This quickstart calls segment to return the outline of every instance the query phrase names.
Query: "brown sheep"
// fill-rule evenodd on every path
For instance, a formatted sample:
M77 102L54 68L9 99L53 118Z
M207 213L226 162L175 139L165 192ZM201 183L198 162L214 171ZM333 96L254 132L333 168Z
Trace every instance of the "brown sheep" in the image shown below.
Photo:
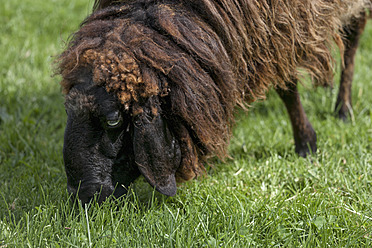
M127 186L141 174L162 194L173 196L177 189L176 182L189 180L205 172L203 162L210 156L225 157L231 133L234 109L238 105L244 108L251 102L264 97L268 88L276 88L289 110L294 130L296 152L303 156L316 149L316 136L301 106L296 87L298 77L297 68L304 68L318 82L328 82L332 79L333 65L331 53L333 41L342 49L342 42L339 30L351 18L358 15L366 5L365 0L269 0L252 1L232 0L175 0L171 1L139 0L112 1L96 0L95 11L84 21L59 59L59 71L63 79L61 84L66 95L65 105L68 118L65 132L64 157L69 192L77 194L84 204L100 191L99 203L112 194L117 197L125 193Z

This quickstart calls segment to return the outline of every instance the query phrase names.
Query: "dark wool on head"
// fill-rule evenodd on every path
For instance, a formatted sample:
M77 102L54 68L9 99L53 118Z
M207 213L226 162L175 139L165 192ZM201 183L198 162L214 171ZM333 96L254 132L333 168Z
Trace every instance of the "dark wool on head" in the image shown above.
M209 156L216 155L223 158L230 138L234 107L238 105L243 107L248 103L264 97L267 90L273 87L285 88L287 83L298 77L297 68L303 68L318 82L331 82L333 71L332 47L335 43L342 51L342 44L339 30L349 15L357 15L366 4L364 0L207 0L168 0L161 1L145 0L109 1L102 0L95 3L96 10L83 23L79 31L75 33L67 49L59 58L59 72L63 78L62 84L65 94L79 82L78 75L87 71L96 85L102 86L110 93L114 94L129 114L134 115L142 111L140 100L157 96L160 100L160 110L157 103L152 109L152 115L164 115L170 124L173 133L178 140L181 152L181 161L175 175L179 181L191 179L204 171L202 160Z

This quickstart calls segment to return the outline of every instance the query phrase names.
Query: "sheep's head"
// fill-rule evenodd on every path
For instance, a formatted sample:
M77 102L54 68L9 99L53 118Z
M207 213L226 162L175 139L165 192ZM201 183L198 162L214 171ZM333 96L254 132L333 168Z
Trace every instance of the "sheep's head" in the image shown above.
M70 193L78 193L79 197L83 202L87 202L96 193L100 192L100 202L113 193L117 197L126 193L126 187L142 173L152 186L162 193L171 196L176 193L175 173L181 163L181 154L178 142L168 126L167 122L154 106L160 107L158 101L155 97L149 99L141 105L136 106L141 109L135 115L127 113L114 96L101 87L88 84L83 84L74 87L66 97L66 110L68 117L65 133L65 141L63 150L66 172L68 179L68 189Z
M176 138L168 120L164 117L156 87L143 83L137 65L127 57L119 58L111 52L106 51L100 55L88 51L83 59L83 64L90 64L89 68L78 68L74 74L75 83L71 83L66 98L65 106L67 115L67 125L65 131L63 155L68 182L68 189L70 193L77 194L83 203L88 202L95 194L99 193L98 202L102 201L108 196L112 194L117 197L125 194L129 184L142 174L153 187L162 194L173 196L176 192L176 173L181 163L181 152L179 142Z
M61 54L58 67L63 79L61 83L66 97L66 110L68 117L65 135L64 156L69 192L77 194L84 203L90 200L95 193L100 193L99 201L103 200L109 195L120 196L126 192L126 187L141 174L160 192L166 195L174 195L176 191L176 181L187 181L203 173L205 169L200 161L210 155L225 156L228 142L233 111L238 93L225 49L218 40L216 34L206 26L201 28L198 21L191 22L187 20L188 16L179 16L183 11L177 11L178 18L185 21L175 22L181 27L173 27L167 18L175 18L175 13L169 14L172 9L165 7L160 3L146 10L149 14L143 14L143 9L132 8L128 5L118 6L93 13L84 23L79 31L75 33L67 49ZM157 30L146 25L149 21L142 18L156 19L161 28ZM172 40L160 30L169 28L169 34L182 35ZM183 47L178 43L187 42ZM182 30L183 34L177 33Z

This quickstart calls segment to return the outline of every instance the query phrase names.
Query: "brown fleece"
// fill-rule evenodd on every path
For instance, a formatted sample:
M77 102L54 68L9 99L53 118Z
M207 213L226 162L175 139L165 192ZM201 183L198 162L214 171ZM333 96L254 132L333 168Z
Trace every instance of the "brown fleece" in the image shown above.
M270 87L286 88L285 82L298 81L297 68L304 68L318 82L330 82L333 74L333 63L331 52L334 41L342 48L339 30L350 9L356 14L355 8L362 8L364 0L189 0L160 1L150 0L131 0L119 1L97 0L95 4L96 11L84 21L79 31L75 33L68 47L62 54L59 61L59 72L63 78L61 83L66 94L78 81L80 71L88 69L92 76L93 82L116 94L126 110L131 111L131 107L142 98L148 98L156 94L163 99L162 112L172 117L174 133L179 137L182 154L182 165L177 173L177 177L186 180L190 179L201 170L203 158L210 155L216 155L222 158L226 156L226 149L230 138L234 107L238 105L242 106L259 98L263 98Z

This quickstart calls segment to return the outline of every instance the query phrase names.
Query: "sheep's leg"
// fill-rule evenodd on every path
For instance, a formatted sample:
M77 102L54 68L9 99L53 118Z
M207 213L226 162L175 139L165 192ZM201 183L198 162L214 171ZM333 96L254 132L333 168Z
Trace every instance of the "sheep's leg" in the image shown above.
M295 150L301 157L305 157L311 153L315 153L317 148L316 143L317 139L316 134L312 126L307 117L302 105L298 91L297 86L297 80L293 83L287 84L288 90L279 89L275 89L283 101L286 107L291 121L293 132L295 144Z
M365 27L367 19L365 11L359 18L353 19L350 25L344 27L344 32L346 36L344 38L345 49L344 58L344 67L341 74L340 86L335 108L335 111L339 118L345 121L350 113L352 109L351 92L352 82L354 71L354 60L360 37Z

